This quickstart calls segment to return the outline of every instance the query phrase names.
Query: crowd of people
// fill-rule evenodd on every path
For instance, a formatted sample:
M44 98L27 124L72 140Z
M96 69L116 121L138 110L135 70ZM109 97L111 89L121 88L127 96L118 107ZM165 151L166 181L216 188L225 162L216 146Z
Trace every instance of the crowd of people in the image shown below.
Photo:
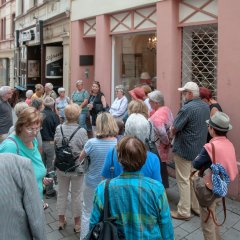
M74 226L74 232L80 232L80 239L84 239L92 228L103 218L104 204L104 190L106 183L106 179L112 179L109 184L109 205L111 217L116 218L115 224L126 239L174 239L174 230L171 218L187 221L191 220L193 214L201 217L201 222L204 238L213 240L220 239L219 228L214 223L214 219L205 222L207 211L205 207L200 206L193 189L190 176L194 169L210 168L213 155L209 146L214 143L217 157L233 182L238 173L236 156L233 145L227 138L227 132L232 128L229 117L222 110L209 89L200 87L194 82L188 82L182 87L177 89L182 94L183 104L175 118L170 108L165 105L163 92L157 90L153 90L148 82L144 82L140 85L127 92L122 84L115 87L116 98L109 106L98 82L94 80L90 92L84 88L83 80L77 80L75 89L71 95L67 96L64 88L58 88L58 96L50 83L35 85L35 93L31 90L26 91L26 101L17 103L14 109L18 120L13 125L12 110L9 101L13 93L9 86L0 87L0 169L9 168L8 180L0 182L23 190L16 194L16 204L20 204L20 199L24 199L22 206L17 208L23 209L26 222L31 220L32 225L16 228L23 232L26 227L25 236L41 236L36 239L46 239L43 224L43 215L42 211L48 207L47 203L43 201L43 193L49 198L57 196L57 213L59 217L59 230L63 230L67 224L66 215L68 192L71 191L71 203ZM165 190L169 187L167 163L170 159L170 152L172 152L180 198L176 211L171 211ZM74 167L67 169L60 167L65 162L58 162L56 151L62 148L69 157L63 161L70 161L70 154L74 160ZM0 193L0 209L6 212L10 202L3 201ZM2 231L4 224L0 224L0 237L9 234L9 239L13 239L14 233ZM58 192L54 188L54 182L51 173L56 173L58 184ZM216 217L216 199L210 207L214 213L212 218ZM149 146L150 141L156 150L155 154ZM31 213L31 204L38 204ZM35 218L41 218L38 224L34 224ZM16 218L12 225L17 225L18 218ZM228 157L231 161L226 161L226 152Z

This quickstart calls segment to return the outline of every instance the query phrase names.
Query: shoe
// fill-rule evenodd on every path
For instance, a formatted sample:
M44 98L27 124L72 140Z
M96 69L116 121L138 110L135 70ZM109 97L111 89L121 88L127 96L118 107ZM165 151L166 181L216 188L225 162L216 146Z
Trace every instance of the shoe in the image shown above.
M171 211L171 214L172 218L180 220L188 221L191 219L191 215L190 217L186 217L181 215L176 211Z
M49 206L46 202L43 202L43 209L46 210Z
M81 228L80 225L75 225L74 230L75 233L79 233Z
M56 196L56 190L51 190L53 191L46 192L46 198L48 199Z
M194 211L196 210L191 209L192 213L197 216L200 217L200 212L198 211Z
M66 216L64 219L64 222L59 222L59 228L57 229L61 230L65 230L64 229L67 223L66 220Z

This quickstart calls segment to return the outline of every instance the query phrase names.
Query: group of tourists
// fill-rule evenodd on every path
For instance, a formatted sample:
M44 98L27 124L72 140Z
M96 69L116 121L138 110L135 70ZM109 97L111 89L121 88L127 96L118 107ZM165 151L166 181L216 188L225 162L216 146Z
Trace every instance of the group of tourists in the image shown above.
M174 230L171 218L187 221L191 220L193 214L201 217L201 224L205 240L220 239L219 228L215 223L216 217L216 204L222 197L217 197L208 208L202 206L196 196L190 176L195 169L204 171L212 166L214 156L233 182L238 173L236 156L233 144L227 139L227 132L232 129L229 118L213 98L210 90L199 86L193 82L188 82L177 90L182 94L183 104L175 118L170 108L165 105L163 92L152 89L147 81L127 92L122 84L115 87L116 98L109 106L98 82L93 81L90 93L84 87L84 81L78 80L71 96L66 96L64 88L58 88L58 97L51 83L46 83L44 87L40 84L35 85L35 93L31 90L26 91L26 101L17 103L14 109L18 120L13 124L11 107L8 102L12 94L11 88L7 86L0 87L0 168L8 168L5 181L0 180L0 184L7 184L13 189L19 189L14 193L16 204L9 204L13 212L24 211L24 217L20 214L15 218L16 223L6 222L0 225L0 237L9 235L12 240L16 233L5 230L2 233L2 228L12 224L16 225L20 217L24 224L15 228L23 235L38 239L46 239L43 220L36 220L43 217L42 210L47 208L48 204L43 201L43 191L48 199L57 195L57 212L59 219L59 230L63 230L67 223L66 212L69 191L71 195L71 207L75 233L80 232L80 239L90 239L89 233L103 218L105 197L104 192L107 185L109 193L109 212L120 234L127 239L174 239ZM173 158L180 198L176 210L170 210L166 191L169 187L167 163L170 159L170 154ZM12 191L6 191L3 202L0 193L0 208L8 215L8 202L5 197L12 198ZM56 173L58 188L57 193L54 188L53 173ZM213 212L206 223L209 208ZM106 186L107 178L111 180ZM215 148L213 155L212 144ZM74 160L73 166L69 165ZM22 205L20 199L24 199Z

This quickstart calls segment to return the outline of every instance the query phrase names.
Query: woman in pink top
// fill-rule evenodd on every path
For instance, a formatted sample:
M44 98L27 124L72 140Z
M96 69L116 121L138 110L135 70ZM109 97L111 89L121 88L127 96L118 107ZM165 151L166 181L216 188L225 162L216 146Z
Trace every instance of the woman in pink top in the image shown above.
M26 93L26 98L25 102L30 106L31 100L32 94L33 96L33 91L32 90L28 90Z
M207 122L208 126L208 130L212 138L209 143L205 144L201 152L193 162L193 167L198 170L202 169L204 170L210 167L212 163L212 148L211 144L214 144L215 152L215 161L223 166L227 173L231 181L234 181L238 174L237 162L236 157L235 150L233 145L226 136L228 131L232 129L229 117L225 113L217 111ZM206 223L205 221L208 215L208 209L200 206L201 224L204 236L204 239L209 239L214 240L221 239L219 231L219 227L215 225L211 216ZM209 208L213 213L215 218L216 212L216 203L222 199L218 197L212 204Z
M153 126L154 132L154 138L156 142L156 144L161 160L161 174L164 187L167 188L169 187L168 179L168 175L166 163L169 157L170 143L170 138L169 136L170 132L169 130L173 123L173 115L171 111L168 107L164 106L164 97L163 95L160 91L156 90L148 94L149 100L151 107L155 112L153 114L149 119Z

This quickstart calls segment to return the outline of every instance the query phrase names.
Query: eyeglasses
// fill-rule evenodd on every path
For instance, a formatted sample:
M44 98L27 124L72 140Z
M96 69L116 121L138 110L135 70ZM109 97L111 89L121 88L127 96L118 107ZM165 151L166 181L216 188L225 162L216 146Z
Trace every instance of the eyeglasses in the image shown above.
M39 132L41 128L34 128L36 129L32 128L26 128L26 131L30 134L35 133L33 132L38 133Z

